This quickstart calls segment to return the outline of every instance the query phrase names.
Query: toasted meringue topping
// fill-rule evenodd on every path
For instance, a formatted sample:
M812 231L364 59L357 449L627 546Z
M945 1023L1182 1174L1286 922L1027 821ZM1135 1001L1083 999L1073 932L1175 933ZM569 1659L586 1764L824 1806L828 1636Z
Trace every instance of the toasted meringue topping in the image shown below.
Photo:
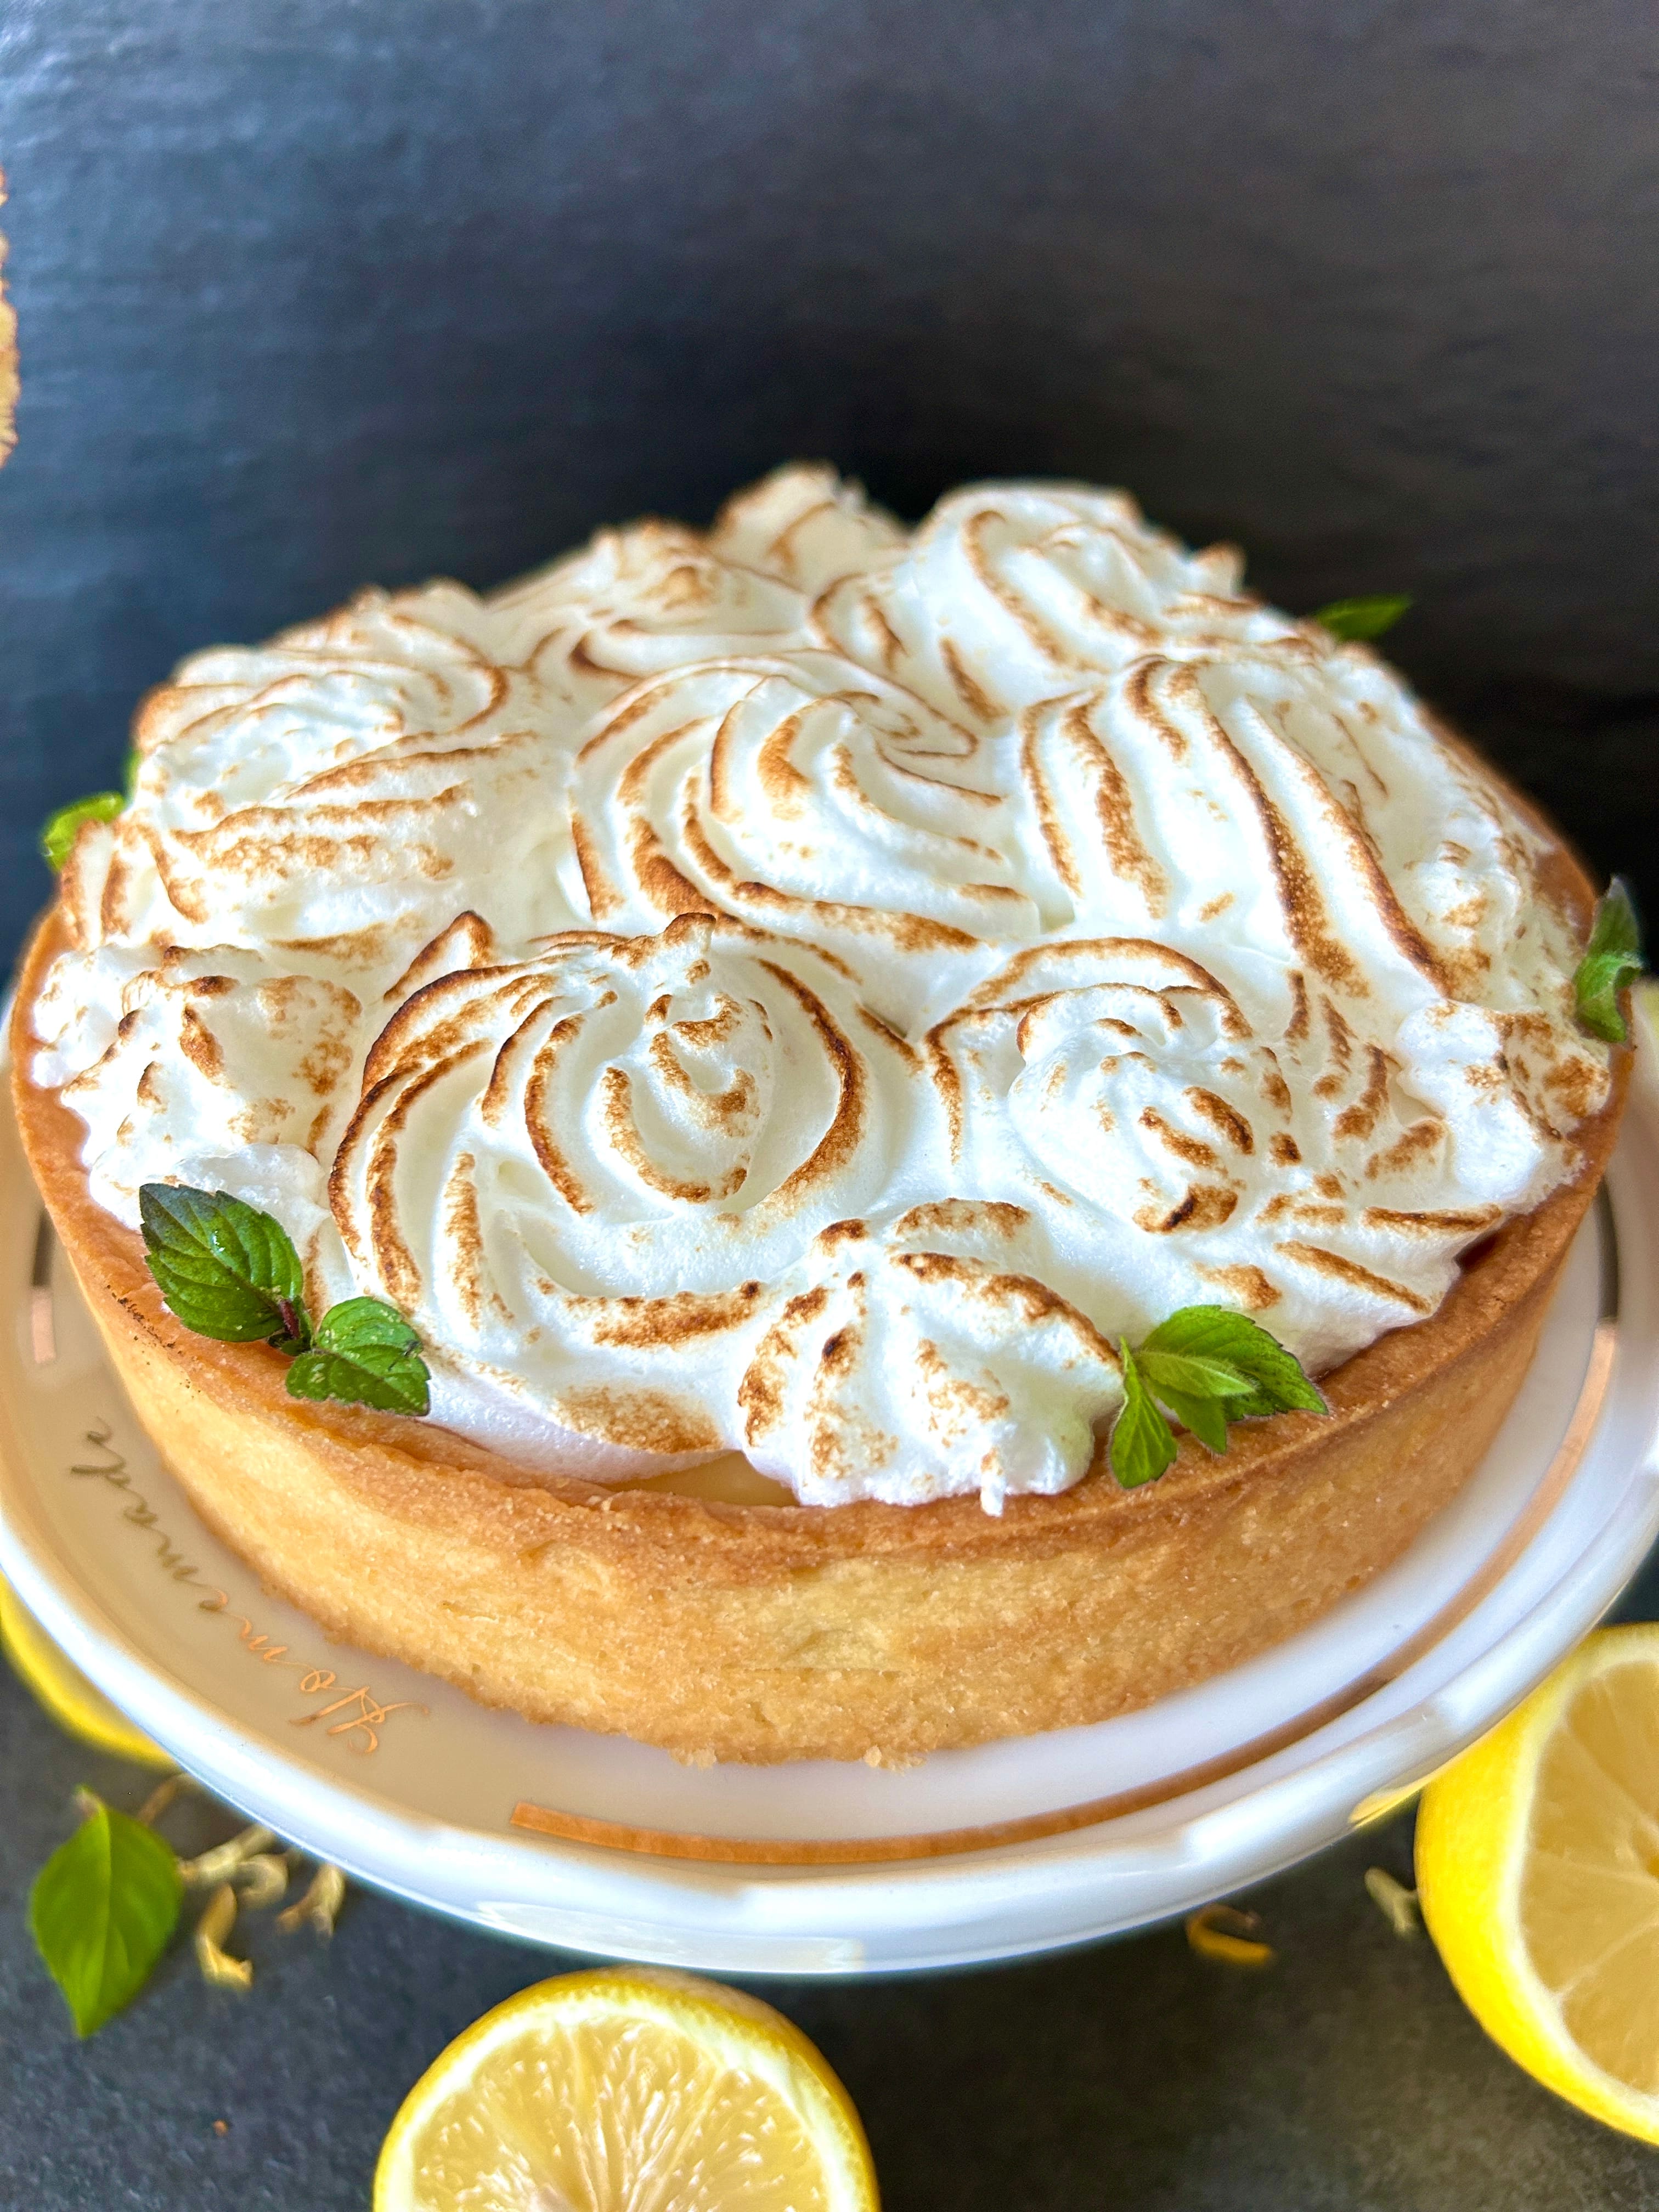
M375 1042L364 1073L363 1100L332 1165L333 1206L357 1281L401 1307L431 1345L544 1419L608 1449L596 1463L613 1467L642 1453L705 1455L728 1439L737 1374L778 1297L776 1285L829 1221L883 1201L925 1135L915 1110L928 1101L912 1051L860 1006L852 977L817 953L723 920L687 915L653 938L566 933L530 961L450 975L416 991Z
M708 662L631 690L598 721L572 769L572 806L579 860L592 911L611 928L645 929L678 912L726 912L833 949L856 966L872 1005L907 1028L942 991L948 1001L986 965L985 945L1037 938L1044 920L1036 897L1019 883L1018 809L992 787L991 746L885 683L827 656L803 652L791 660Z
M133 805L98 838L80 841L65 869L61 893L73 936L81 946L142 942L265 948L343 979L393 974L463 907L475 907L513 941L577 920L561 888L570 854L564 790L568 709L532 671L497 664L483 643L495 627L489 611L456 585L436 585L395 600L369 591L327 621L289 631L264 648L200 653L145 701L134 728L140 760Z
M1020 1208L954 1200L921 1205L870 1224L853 1219L821 1234L793 1275L737 1386L744 1446L753 1464L790 1486L804 1502L828 1505L865 1496L905 1505L957 1494L976 1494L995 1513L1010 1493L1055 1492L1071 1486L1093 1455L1095 1422L1121 1401L1121 1369L1115 1352L1095 1327L1025 1264L1044 1241Z
M82 1156L94 1199L131 1226L139 1222L138 1185L164 1180L226 1191L276 1212L299 1242L310 1242L327 1219L322 1163L331 1156L355 1103L364 1010L353 993L331 981L284 971L241 948L167 949L156 968L142 967L125 947L103 946L83 963L67 957L56 963L33 1009L35 1030L47 1043L35 1061L38 1079L61 1084L61 1097L88 1124Z
M1575 1127L1607 1097L1608 1053L1575 1029L1570 981L1583 921L1555 903L1549 844L1377 658L1247 596L1230 549L1189 554L1118 495L1066 485L984 485L953 495L910 534L825 470L791 469L733 500L708 534L645 522L483 600L452 584L356 602L261 649L199 654L144 704L135 802L116 823L85 825L62 882L71 938L35 1006L39 1075L83 1116L94 1196L130 1222L140 1181L169 1177L234 1191L283 1218L328 1296L370 1291L409 1312L430 1352L436 1416L536 1466L626 1480L736 1449L811 1504L1058 1490L1080 1478L1121 1392L1115 1342L1197 1301L1251 1310L1316 1372L1437 1307L1464 1249L1573 1171Z

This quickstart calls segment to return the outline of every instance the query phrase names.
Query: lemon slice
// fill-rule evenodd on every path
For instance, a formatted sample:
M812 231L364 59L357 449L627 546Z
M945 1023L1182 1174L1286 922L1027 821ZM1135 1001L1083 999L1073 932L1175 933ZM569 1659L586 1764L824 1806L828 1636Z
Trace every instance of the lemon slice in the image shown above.
M851 2100L817 2050L769 2006L730 1988L655 1969L621 1968L572 1974L532 1986L485 2015L442 2053L407 2097L384 2144L375 2178L374 2212L875 2212L878 2197L866 2139Z
M1428 1784L1419 1812L1415 1852L1421 1910L1455 1987L1489 2034L1527 2071L1584 2111L1627 2133L1659 2142L1659 1623L1605 1630L1592 1637L1509 1718Z
M63 1654L5 1583L0 1580L0 1644L15 1670L42 1705L70 1733L100 1749L153 1767L172 1770L178 1763L132 1724Z

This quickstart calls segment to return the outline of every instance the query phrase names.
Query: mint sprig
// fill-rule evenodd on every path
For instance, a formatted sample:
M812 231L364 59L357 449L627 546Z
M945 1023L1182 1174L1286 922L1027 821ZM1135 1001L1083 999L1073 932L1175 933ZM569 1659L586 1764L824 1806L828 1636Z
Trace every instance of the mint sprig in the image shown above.
M1214 1454L1225 1453L1230 1423L1290 1411L1328 1412L1326 1402L1292 1354L1247 1316L1218 1306L1195 1305L1179 1310L1153 1328L1135 1352L1124 1341L1120 1346L1125 1396L1109 1440L1109 1462L1121 1486L1134 1487L1161 1476L1176 1457L1176 1442L1163 1407Z
M34 1881L29 1900L29 1925L41 1955L64 1996L80 2037L88 2037L127 2004L147 1981L173 1933L179 1914L182 1886L177 1857L170 1846L142 1822L90 1798L91 1811L76 1832L52 1855Z
M1109 1447L1110 1463L1121 1487L1136 1487L1161 1475L1176 1457L1176 1443L1166 1420L1155 1404L1126 1341L1120 1347L1125 1395L1123 1406L1113 1427Z
M170 1310L193 1332L225 1342L246 1342L263 1339L283 1351L301 1351L311 1342L311 1329L303 1303L303 1270L295 1247L279 1222L230 1195L181 1186L147 1183L139 1191L141 1220L149 1266Z
M1297 1358L1257 1322L1231 1309L1204 1304L1180 1309L1151 1331L1142 1349L1146 1352L1184 1355L1189 1359L1203 1359L1236 1373L1250 1385L1249 1400L1237 1400L1229 1413L1229 1419L1293 1411L1324 1413L1328 1410L1322 1394L1307 1377ZM1236 1393L1225 1390L1218 1395L1235 1400Z
M1614 878L1596 907L1590 937L1574 978L1576 1009L1581 1025L1607 1042L1627 1043L1628 1028L1618 1000L1622 990L1644 971L1639 925L1627 886L1621 878Z
M1413 604L1409 595L1380 594L1340 599L1321 608L1310 617L1343 641L1372 641L1389 631Z
M128 802L125 793L103 791L76 799L55 811L46 820L40 835L40 850L53 872L60 872L67 861L82 824L88 820L108 821L123 812Z
M296 1356L288 1373L287 1389L295 1397L360 1402L384 1411L425 1414L429 1406L429 1373L418 1351L419 1339L411 1324L392 1306L370 1297L359 1297L337 1304L325 1313L314 1329L312 1348Z
M380 1410L424 1414L429 1407L429 1376L414 1328L393 1307L373 1297L353 1297L331 1307L313 1327L304 1304L303 1267L291 1240L274 1218L229 1195L180 1186L150 1183L139 1188L141 1221L149 1266L169 1309L191 1331L223 1342L264 1341L292 1359L287 1389L295 1397L363 1404Z

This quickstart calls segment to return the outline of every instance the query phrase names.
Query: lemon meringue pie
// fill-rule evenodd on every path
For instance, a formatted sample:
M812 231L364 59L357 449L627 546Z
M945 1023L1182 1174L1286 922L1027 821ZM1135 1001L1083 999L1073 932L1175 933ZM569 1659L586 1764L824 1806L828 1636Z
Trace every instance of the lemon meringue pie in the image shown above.
M910 533L824 469L792 468L734 499L707 535L647 521L484 599L449 583L356 601L261 648L199 653L142 706L127 810L82 825L26 966L14 1031L15 1093L41 1190L134 1402L210 1522L327 1628L527 1713L720 1758L894 1757L1104 1717L1214 1673L1297 1629L1392 1560L1479 1462L1526 1370L1556 1273L1615 1137L1627 1056L1580 1030L1571 988L1594 895L1559 838L1369 650L1243 593L1233 551L1187 552L1115 493L1039 483L961 490ZM288 1397L276 1352L191 1336L161 1304L137 1235L139 1187L164 1181L229 1194L275 1216L298 1247L315 1304L368 1294L408 1316L431 1372L429 1420ZM1160 1481L1121 1489L1100 1443L1125 1395L1120 1347L1194 1303L1250 1313L1319 1378L1331 1412L1242 1422L1218 1457L1188 1436Z

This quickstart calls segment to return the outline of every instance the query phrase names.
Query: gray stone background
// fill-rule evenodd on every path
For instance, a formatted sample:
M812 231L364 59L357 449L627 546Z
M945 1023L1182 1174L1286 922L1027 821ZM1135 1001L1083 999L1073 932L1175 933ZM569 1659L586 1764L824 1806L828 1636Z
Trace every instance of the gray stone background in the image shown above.
M1628 872L1659 915L1659 60L1652 9L1619 0L0 0L0 139L24 376L18 451L0 479L0 931L12 945L49 887L33 840L49 807L117 778L132 701L185 650L309 617L366 580L497 581L609 521L650 508L700 520L738 482L793 454L830 457L908 514L964 477L1054 472L1127 483L1161 521L1245 544L1257 585L1297 610L1357 590L1414 592L1396 657L1551 806L1599 867ZM1267 1892L1275 1969L1230 1978L1165 1931L1061 1960L902 1984L774 1992L829 2049L869 2118L890 2207L1496 2210L1659 2205L1656 2160L1558 2106L1483 2043L1425 1946L1396 1943L1358 1887L1368 1859L1407 1870L1409 1824L1342 1848ZM272 1942L251 2001L198 1992L185 1959L118 2025L77 2049L22 1933L20 1901L82 1778L135 1803L143 1783L76 1751L0 1680L0 2206L312 2212L363 2204L375 2146L404 2090L447 2037L546 1963L379 1900L358 1899L330 1952Z

